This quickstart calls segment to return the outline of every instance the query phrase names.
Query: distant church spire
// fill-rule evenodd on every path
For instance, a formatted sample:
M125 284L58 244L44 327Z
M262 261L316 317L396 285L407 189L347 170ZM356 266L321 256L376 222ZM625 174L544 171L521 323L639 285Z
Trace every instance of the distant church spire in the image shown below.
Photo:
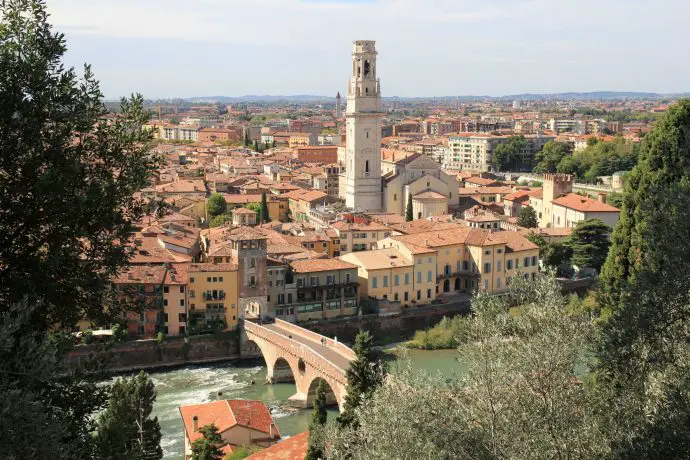
M340 118L342 114L341 109L341 96L338 90L336 97L336 118L338 119Z

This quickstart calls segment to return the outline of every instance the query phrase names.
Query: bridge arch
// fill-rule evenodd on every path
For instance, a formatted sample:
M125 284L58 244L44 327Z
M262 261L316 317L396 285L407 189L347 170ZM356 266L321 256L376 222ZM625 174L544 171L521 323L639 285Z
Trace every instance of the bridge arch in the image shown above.
M307 395L307 405L312 406L317 393L318 386L322 381L326 387L326 401L327 405L338 405L340 402L337 397L334 389L327 379L324 379L320 377L314 377L310 383ZM344 403L344 399L342 402Z
M319 381L325 381L329 390L327 399L328 403L337 403L342 409L347 389L346 372L355 356L353 351L341 343L290 323L279 320L268 323L257 323L245 320L243 324L242 344L241 349L245 351L246 345L254 343L264 358L267 368L267 382L272 383L294 381L297 392L289 399L292 404L299 407L311 407ZM251 347L255 354L257 350Z

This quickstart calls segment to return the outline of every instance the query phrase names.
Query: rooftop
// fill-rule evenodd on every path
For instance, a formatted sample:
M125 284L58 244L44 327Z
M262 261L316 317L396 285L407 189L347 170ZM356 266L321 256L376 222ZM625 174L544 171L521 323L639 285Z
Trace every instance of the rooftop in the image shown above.
M587 197L572 193L568 194L553 200L552 204L583 212L620 212L619 209L606 203Z

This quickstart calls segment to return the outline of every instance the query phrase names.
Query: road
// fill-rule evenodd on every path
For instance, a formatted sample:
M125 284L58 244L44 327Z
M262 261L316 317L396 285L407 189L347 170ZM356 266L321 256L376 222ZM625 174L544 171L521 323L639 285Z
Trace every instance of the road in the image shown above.
M333 349L320 343L303 337L283 329L276 323L271 324L262 324L263 327L268 329L283 336L290 337L295 341L312 349L314 352L319 354L336 366L345 371L350 367L350 360Z

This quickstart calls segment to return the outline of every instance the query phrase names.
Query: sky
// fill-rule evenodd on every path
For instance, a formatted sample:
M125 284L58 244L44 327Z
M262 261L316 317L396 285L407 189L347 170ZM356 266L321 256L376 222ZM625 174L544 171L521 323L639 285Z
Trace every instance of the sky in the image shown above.
M351 53L353 40L375 40L378 53L377 69L383 96L415 97L592 91L644 91L665 93L690 91L690 13L685 0L253 0L47 0L51 23L67 38L66 64L77 67L90 63L107 99L138 92L149 98L261 95L334 95L338 90L344 95L351 70Z

